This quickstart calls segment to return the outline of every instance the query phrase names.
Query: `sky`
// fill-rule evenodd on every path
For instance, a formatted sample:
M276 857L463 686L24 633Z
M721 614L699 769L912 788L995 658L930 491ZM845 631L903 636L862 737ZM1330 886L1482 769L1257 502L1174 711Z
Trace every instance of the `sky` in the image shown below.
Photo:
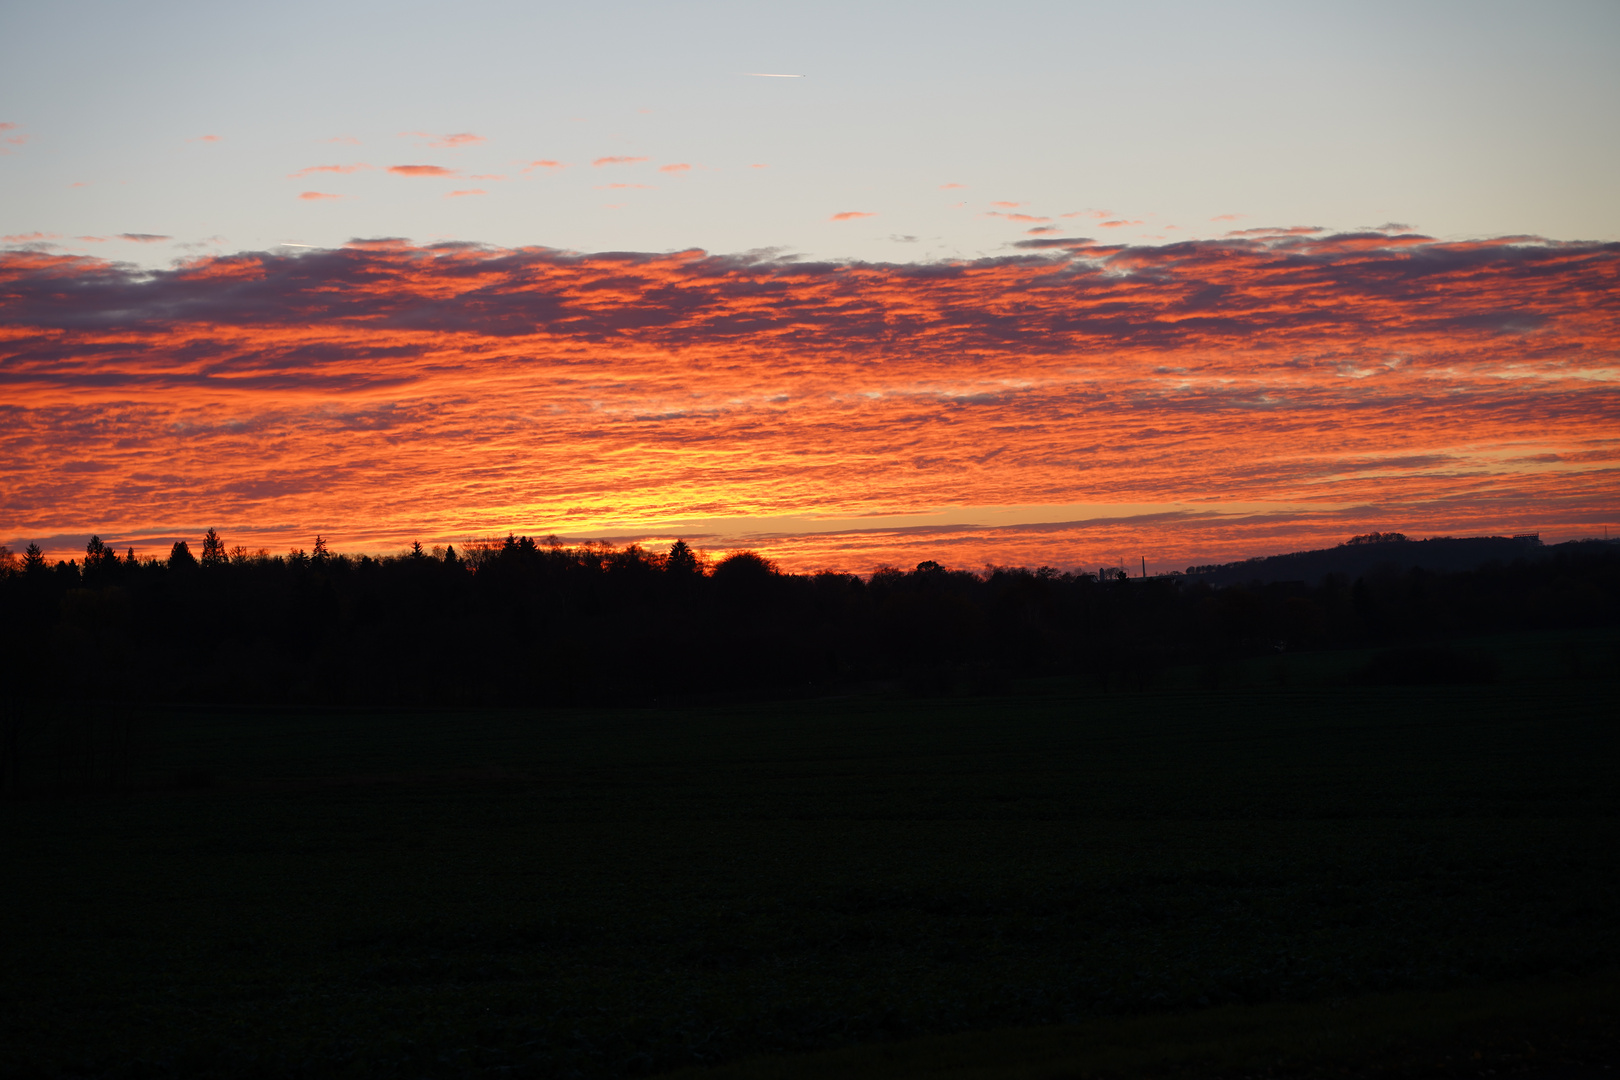
M148 554L214 525L232 542L281 550L326 534L341 551L519 533L762 550L792 568L868 571L883 563L1176 566L1334 543L1356 532L1597 534L1618 524L1620 188L1620 5L1594 4L307 4L63 4L0 8L0 238L0 543L69 552L93 532Z

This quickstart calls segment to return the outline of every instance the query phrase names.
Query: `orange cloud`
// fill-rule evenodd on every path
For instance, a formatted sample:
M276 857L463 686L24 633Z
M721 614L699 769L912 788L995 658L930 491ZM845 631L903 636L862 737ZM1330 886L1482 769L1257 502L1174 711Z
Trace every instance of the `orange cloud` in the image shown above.
M398 175L417 177L447 177L456 175L455 171L438 166L430 165L396 165L388 168L387 172Z
M672 173L680 173L690 171L692 166L686 163L674 163L664 165L659 168L659 172Z
M358 171L370 170L372 166L362 163L356 163L347 165L321 165L306 167L294 173L286 175L288 179L301 178L316 173L348 174Z
M962 189L966 187L966 185L953 182L939 185L939 190L951 190Z
M642 163L648 161L647 157L608 156L596 159L592 162L593 166L599 167L609 165Z
M996 217L1011 221L1028 223L1037 222L1051 222L1051 217L1037 216L1021 213L1013 213L990 211L981 216L990 217Z
M450 198L483 195L488 193L482 189L465 189L453 191L446 193L445 197Z
M1138 226L1145 223L1140 220L1132 220L1116 219L1100 222L1100 227L1105 228L1115 228L1133 226Z
M223 137L215 134L207 134L188 140L188 142L193 142L214 143L223 141Z
M836 213L830 217L830 221L839 222L871 217L876 216L874 212L847 211Z
M757 169L761 169L768 168L770 165L763 163L754 163L749 166L750 168Z
M439 149L457 149L462 147L481 144L487 141L484 137L468 132L441 135L420 131L399 133L401 137L425 139L427 147Z
M59 234L35 231L30 233L0 236L0 242L9 243L28 243L44 241L60 238Z
M25 248L0 253L0 363L7 385L0 515L15 536L179 530L200 519L238 521L240 542L282 547L331 530L345 551L518 532L667 536L674 524L749 517L752 545L796 568L866 569L887 562L1103 564L1122 549L1171 566L1332 542L1377 525L1413 534L1531 531L1566 537L1620 505L1620 309L1612 303L1620 245L1511 238L1450 243L1371 231L1233 238L1141 247L1044 236L1018 242L1011 257L938 263L799 262L772 256L558 252L374 239L328 250L201 257L165 271ZM83 432L111 430L89 468Z
M543 159L531 161L523 165L522 172L525 175L529 172L535 169L558 170L566 168L565 164L555 160Z
M301 200L310 201L330 200L341 199L341 195L316 191L304 191L297 197Z
M1009 201L994 201L990 205L1007 209L1013 209L1023 205L1021 202Z
M596 190L621 190L632 189L651 190L654 186L636 183L611 183L609 184L596 186Z
M1228 213L1215 216L1210 219L1211 222L1229 222L1239 220L1249 215Z

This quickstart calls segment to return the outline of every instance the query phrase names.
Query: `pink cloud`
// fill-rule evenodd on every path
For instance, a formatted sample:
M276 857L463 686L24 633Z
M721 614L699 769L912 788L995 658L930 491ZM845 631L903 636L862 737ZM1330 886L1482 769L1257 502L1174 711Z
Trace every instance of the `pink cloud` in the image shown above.
M1212 222L1225 222L1236 221L1249 215L1229 213L1215 216L1208 220Z
M595 188L598 190L630 190L634 189L647 190L651 190L655 188L651 185L628 183L613 183L606 185L600 185Z
M829 220L839 222L864 218L875 216L873 212L846 211L834 214Z
M487 141L484 137L468 132L439 135L420 131L402 132L400 136L427 139L427 147L441 149L454 149L483 143Z
M1099 227L1108 228L1115 228L1142 225L1144 221L1138 220L1131 220L1115 219L1101 222Z
M996 211L990 211L981 216L1002 218L1010 221L1032 223L1051 222L1050 217L1032 215L1021 213L1008 213Z
M315 173L325 173L344 174L373 169L369 164L357 163L348 165L321 165L306 167L294 173L286 175L288 179L299 178Z
M678 173L690 171L692 166L686 163L672 163L660 167L659 171L667 173Z
M1229 237L1262 236L1294 236L1309 235L1325 231L1319 227L1296 226L1283 228L1254 228L1230 231L1224 234Z
M117 236L121 239L131 242L140 243L154 243L168 241L173 238L167 235L139 233L124 233Z
M342 197L338 194L326 193L315 191L304 191L298 197L300 200L309 201L334 200Z
M223 141L223 137L218 135L210 134L187 140L189 142L215 143Z
M555 160L541 159L528 162L522 166L522 174L526 174L535 169L556 170L565 169L567 165Z
M397 175L418 177L422 176L435 177L446 177L455 175L454 171L439 166L429 165L397 165L389 167L387 171Z
M768 168L770 165L763 163L754 163L749 166L750 168L757 169L761 169Z
M1114 217L1116 213L1106 210L1089 210L1085 211L1078 211L1066 213L1059 215L1061 218L1068 219L1080 217L1088 217L1099 220Z
M967 186L959 183L947 183L939 186L940 190L949 190L962 189Z
M29 135L20 133L13 135L6 135L1 141L10 146L21 146L29 141ZM2 122L0 126L0 133L20 130L21 125L10 122ZM0 148L0 154L8 154L14 151Z
M27 243L59 238L59 234L37 232L0 236L0 242L11 243Z
M1054 225L1040 225L1026 230L1026 233L1032 235L1041 234L1059 231L1058 227Z
M344 135L331 138L323 141L329 143L351 145L360 145L360 140L356 137Z
M596 159L592 162L593 166L598 167L609 165L642 163L648 161L648 157L612 156L607 156Z
M109 238L103 237L85 235L73 238L81 242L96 243L104 243Z
M487 194L483 189L466 189L448 192L445 196L447 198L452 198L468 196L475 196Z
M1021 202L1013 201L996 201L991 203L992 206L1008 209L1013 209L1025 204Z
M480 181L503 181L508 178L502 174L476 174L469 177L472 179Z

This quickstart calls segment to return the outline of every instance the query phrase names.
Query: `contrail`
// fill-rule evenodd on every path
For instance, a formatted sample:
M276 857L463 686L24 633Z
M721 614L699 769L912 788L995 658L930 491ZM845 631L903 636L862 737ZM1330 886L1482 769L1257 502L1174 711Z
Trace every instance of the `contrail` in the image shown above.
M801 74L756 73L742 73L746 76L755 77L788 78L803 78L807 76Z

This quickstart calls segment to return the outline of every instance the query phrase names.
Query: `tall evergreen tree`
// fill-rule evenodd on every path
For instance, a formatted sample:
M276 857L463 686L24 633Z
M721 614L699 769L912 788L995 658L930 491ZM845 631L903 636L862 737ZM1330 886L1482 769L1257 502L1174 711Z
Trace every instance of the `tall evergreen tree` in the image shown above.
M227 561L226 549L223 540L214 528L210 528L205 535L202 548L201 565L206 568L211 568L225 565Z

